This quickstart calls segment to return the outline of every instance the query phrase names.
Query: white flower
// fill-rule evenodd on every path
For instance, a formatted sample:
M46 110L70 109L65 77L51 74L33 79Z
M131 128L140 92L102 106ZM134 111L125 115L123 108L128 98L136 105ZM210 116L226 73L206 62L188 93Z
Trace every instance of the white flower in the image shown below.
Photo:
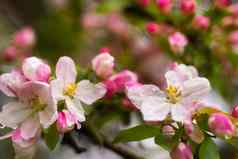
M180 122L184 122L188 117L190 113L188 107L192 106L192 103L199 100L202 96L207 94L210 90L210 86L209 81L205 78L198 77L198 74L195 68L181 64L180 65L176 65L174 69L169 71L165 75L167 82L167 87L165 91L161 91L157 86L153 85L146 85L128 88L127 93L128 97L132 102L142 113L145 121L163 121L169 116L175 121Z
M84 111L81 102L86 103L84 104L90 105L97 100L101 98L105 95L106 91L105 87L104 85L100 83L98 84L94 84L87 80L81 80L78 84L74 83L76 82L77 73L74 61L71 58L67 57L61 57L58 62L56 66L56 79L52 81L51 82L51 90L53 98L57 101L59 101L64 100L66 104L67 109L71 112L75 114L76 114L77 117L79 122L81 122L85 120Z

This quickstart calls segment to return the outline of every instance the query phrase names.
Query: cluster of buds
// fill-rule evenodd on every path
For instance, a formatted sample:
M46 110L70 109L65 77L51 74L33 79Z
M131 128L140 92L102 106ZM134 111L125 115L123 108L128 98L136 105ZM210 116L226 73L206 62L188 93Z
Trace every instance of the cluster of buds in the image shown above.
M30 27L26 27L16 32L11 43L11 45L4 50L3 49L3 54L2 56L3 60L8 61L6 62L11 62L17 59L18 58L23 59L31 54L31 50L34 46L36 42L36 36L32 28Z

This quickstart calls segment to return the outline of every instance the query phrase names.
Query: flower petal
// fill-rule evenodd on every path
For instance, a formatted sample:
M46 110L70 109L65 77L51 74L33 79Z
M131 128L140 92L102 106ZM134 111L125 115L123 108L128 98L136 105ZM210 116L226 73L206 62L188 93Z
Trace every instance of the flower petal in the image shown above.
M81 122L87 120L85 119L84 110L79 100L77 99L72 100L72 99L68 97L65 99L66 105L67 107L70 112L76 115L77 119L77 120Z
M173 120L178 122L182 122L186 120L188 116L187 110L182 105L178 104L173 104L171 108L171 115Z
M143 102L141 106L141 111L143 115L144 120L147 121L153 121L153 122L157 121L161 121L165 119L170 111L170 104L164 101L166 100L160 97L147 97Z
M206 78L202 78L198 77L190 80L185 81L183 85L183 87L182 94L184 98L189 98L189 100L196 98L199 98L203 96L208 94L211 88L210 89L210 84L208 80Z
M77 74L76 67L74 61L69 57L63 56L65 57L61 57L58 61L56 67L56 75L57 79L59 79L63 81L64 81L65 84L63 85L72 84L70 83L75 83Z
M79 82L77 86L76 95L75 97L79 99L81 101L88 105L90 105L96 101L97 100L101 98L106 94L106 90L105 86L101 83L95 84L92 83L88 80L84 80L80 82Z
M64 99L63 90L64 92L64 82L62 80L56 79L57 80L52 80L50 83L50 87L52 96L55 100L59 101Z
M1 125L15 129L18 125L30 116L33 111L29 106L22 104L24 103L15 102L11 102L3 106L2 111L1 113L0 111L0 121Z
M15 158L13 159L32 159L34 157L36 150L36 146L35 142L29 141L24 141L20 143L13 143L13 145L15 153Z
M142 85L144 86L139 86L129 87L127 90L127 95L131 102L139 109L141 108L142 102L144 99L150 96L164 96L164 94L160 91L159 87L158 87L154 85Z
M35 116L37 115L33 116L24 121L21 125L20 130L21 137L25 140L27 140L31 139L36 136L36 135L40 128L39 120L37 116Z

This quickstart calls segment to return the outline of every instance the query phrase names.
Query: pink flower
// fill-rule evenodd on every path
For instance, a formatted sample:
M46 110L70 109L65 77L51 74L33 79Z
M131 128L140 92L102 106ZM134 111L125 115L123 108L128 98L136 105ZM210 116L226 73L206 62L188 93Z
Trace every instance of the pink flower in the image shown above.
M238 3L235 3L231 5L230 6L228 9L228 10L232 15L237 16L238 16Z
M159 26L158 24L154 22L151 22L146 24L146 28L148 32L154 34L158 32Z
M186 14L193 14L195 12L196 6L196 1L194 0L181 0L180 4L180 8L183 13Z
M238 106L235 106L232 110L232 116L236 118L238 118Z
M191 116L190 114L192 113L189 108L194 104L194 101L200 101L201 97L205 95L209 92L210 88L209 81L205 78L199 77L195 68L190 66L187 66L182 64L177 66L172 70L168 71L165 75L167 82L167 88L162 92L157 86L153 85L145 85L137 87L129 87L127 90L127 96L131 101L141 112L145 121L149 122L153 122L162 121L166 119L169 114L174 121L181 122L185 122Z
M24 83L26 82L26 78L24 76L21 72L17 70L14 70L9 73L2 74L0 77L0 90L5 94L8 96L13 97L15 97L19 95L19 90Z
M212 114L209 118L209 121L208 122L210 130L216 134L216 135L221 136L229 137L233 136L235 131L235 127L232 122L229 118L229 117L221 113L216 113Z
M50 88L48 84L40 82L27 82L22 85L19 91L18 99L20 100L15 102L11 102L3 106L2 112L0 112L0 121L1 125L15 129L16 128L20 127L21 130L24 137L33 137L36 133L39 127L48 128L51 124L55 122L57 115L57 109L56 104L53 99L50 93ZM11 116L11 118L8 117Z
M192 141L198 144L202 143L202 142L204 139L205 138L203 133L197 125L193 125L192 121L186 121L184 124L185 131L188 136L189 136Z
M3 59L8 62L12 62L12 61L16 60L17 56L17 49L13 46L9 46L11 47L6 48L3 53Z
M190 146L181 142L181 143L178 144L177 147L174 148L170 154L171 158L174 159L193 159L193 155L192 150Z
M203 30L207 30L210 24L210 19L208 17L204 16L196 16L194 19L193 24L194 28L195 28Z
M81 122L85 120L84 111L81 102L86 103L84 104L90 105L96 101L104 96L106 92L105 86L104 85L100 83L98 84L94 84L87 80L83 80L76 84L76 80L77 74L76 67L74 62L71 58L67 57L61 57L58 61L56 67L56 79L51 81L50 86L51 84L51 92L53 97L57 102L62 100L65 101L66 108L70 113L75 114L75 118L77 118L77 121Z
M18 47L23 48L30 48L34 46L36 42L36 36L32 28L31 27L27 27L25 28L24 28L21 30L17 32L16 33L13 40L13 44Z
M188 43L188 42L187 38L183 34L179 32L177 32L173 33L173 34L169 36L168 40L172 51L176 53L178 52L179 53L183 53L184 51L184 49Z
M156 3L161 12L165 13L169 13L171 10L173 6L173 4L172 0L156 0Z
M45 63L40 59L35 57L29 57L24 60L22 66L23 73L28 80L37 81L46 82L46 83L48 82L51 75L51 70L50 66Z
M82 20L82 24L85 29L92 29L99 28L104 26L106 22L106 18L100 15L99 15L92 13L91 14L87 14L83 16Z
M109 53L110 52L110 48L106 47L102 47L101 49L100 47L100 53Z
M221 9L228 7L231 3L231 0L215 0L214 2L215 6Z
M104 79L106 79L110 77L112 75L114 67L114 57L109 54L110 53L105 52L103 53L102 53L96 56L92 61L92 68L96 73L98 76Z
M85 120L79 121L76 115L71 112L67 111L68 110L63 110L63 111L58 113L57 126L58 131L62 133L68 132L69 131L73 129L76 124L77 126L78 130L81 127L80 122L82 122Z
M238 31L234 31L230 33L228 37L228 39L231 44L232 49L236 52L238 52Z

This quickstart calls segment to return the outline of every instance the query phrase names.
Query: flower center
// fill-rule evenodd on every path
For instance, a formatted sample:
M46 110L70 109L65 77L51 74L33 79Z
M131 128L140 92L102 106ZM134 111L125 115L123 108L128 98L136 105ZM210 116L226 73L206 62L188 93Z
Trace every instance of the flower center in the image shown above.
M76 89L76 84L72 83L73 84L69 84L65 87L64 94L68 96L73 97L75 95Z
M32 100L31 104L34 108L35 111L33 112L36 112L43 111L47 105L48 104L46 104L38 98L36 98Z
M178 87L177 87L170 85L166 88L166 92L168 101L174 104L178 102L181 98L181 92Z

